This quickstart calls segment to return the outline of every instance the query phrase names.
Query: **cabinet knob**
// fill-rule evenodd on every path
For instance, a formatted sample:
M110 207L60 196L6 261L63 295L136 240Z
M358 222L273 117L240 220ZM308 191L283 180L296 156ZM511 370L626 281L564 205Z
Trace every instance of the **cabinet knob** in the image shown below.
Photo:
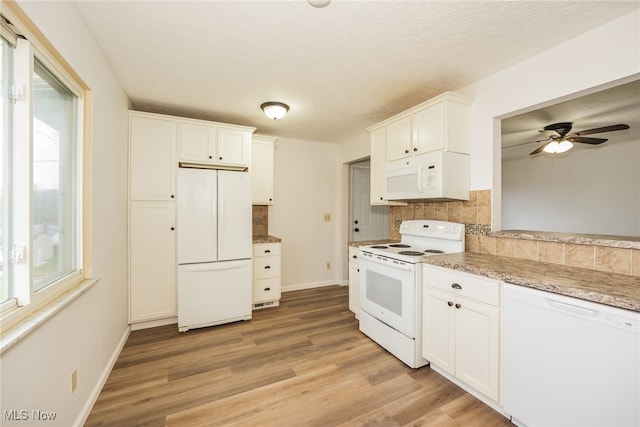
M408 154L409 152L409 150L407 149L405 149L405 154Z
M269 198L270 203L272 201L274 200L271 198Z
M355 228L354 231L355 232L359 232L359 228Z
M263 268L265 269L269 269L272 268L268 265L267 265Z
M269 291L272 289L270 287L266 287L265 289L264 287L264 291Z
M381 195L380 200L383 200L383 197Z
M453 302L452 301L448 301L447 303L449 307L453 306Z
M171 199L175 198L175 195L171 194L173 195L170 195L170 198L173 198Z
M173 231L175 230L175 227L171 227L170 230Z
M353 255L352 257L353 259L357 259L358 258L357 255Z
M418 150L417 147L414 147L413 150L415 152L419 151Z
M461 289L462 289L461 285L457 283L452 283L451 286L452 288L460 290Z
M360 272L360 269L358 267L357 272Z
M461 304L457 303L455 305L456 309L460 309L461 308Z
M264 253L271 253L270 249L266 249L265 251L264 249Z
M223 157L221 156L220 155L219 160L223 160Z

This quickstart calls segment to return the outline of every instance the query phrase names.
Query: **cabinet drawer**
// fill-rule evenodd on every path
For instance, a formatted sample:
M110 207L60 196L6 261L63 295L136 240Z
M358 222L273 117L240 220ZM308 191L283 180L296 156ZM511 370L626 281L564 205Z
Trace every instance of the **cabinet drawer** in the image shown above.
M260 302L280 299L281 293L281 282L279 277L275 278L256 280L254 283L254 303Z
M475 275L429 265L423 265L423 285L445 291L450 293L495 306L500 306L500 282Z
M253 256L256 257L280 255L280 247L281 247L280 243L257 243L253 245Z
M256 280L276 277L280 277L281 273L280 262L280 256L265 256L263 257L257 257L253 259L254 265L254 277Z

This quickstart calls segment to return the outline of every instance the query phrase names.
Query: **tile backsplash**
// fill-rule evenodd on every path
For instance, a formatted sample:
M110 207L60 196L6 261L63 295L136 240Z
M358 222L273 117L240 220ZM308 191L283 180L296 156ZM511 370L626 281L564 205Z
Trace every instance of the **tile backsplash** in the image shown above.
M409 202L407 206L390 206L390 238L400 240L399 227L402 220L421 219L429 219L465 223L465 247L468 252L484 253L585 268L603 271L640 276L640 249L595 245L587 243L580 244L528 239L513 237L496 236L491 234L491 190L471 190L469 201L431 202Z
M252 205L252 236L263 236L268 235L268 206L256 205Z

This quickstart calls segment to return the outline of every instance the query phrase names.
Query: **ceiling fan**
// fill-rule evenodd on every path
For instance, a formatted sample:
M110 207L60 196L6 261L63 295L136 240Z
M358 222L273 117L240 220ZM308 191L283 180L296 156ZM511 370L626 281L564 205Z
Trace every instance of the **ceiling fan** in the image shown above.
M620 130L629 129L628 124L618 124L569 133L573 127L571 122L562 122L551 124L544 127L542 131L553 131L557 135L552 135L545 139L532 142L545 142L529 154L534 155L543 151L551 153L562 153L567 151L573 147L573 142L597 145L606 142L608 139L600 138L583 137L586 135L602 133Z

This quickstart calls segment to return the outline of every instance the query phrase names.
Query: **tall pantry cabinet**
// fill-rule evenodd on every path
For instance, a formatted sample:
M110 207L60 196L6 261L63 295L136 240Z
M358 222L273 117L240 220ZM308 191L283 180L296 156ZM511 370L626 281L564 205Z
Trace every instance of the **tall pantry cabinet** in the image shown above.
M175 201L176 146L177 126L175 122L161 119L154 115L130 111L129 124L130 134L129 163L130 188L129 201L129 322L133 324L161 319L176 317L176 256Z

